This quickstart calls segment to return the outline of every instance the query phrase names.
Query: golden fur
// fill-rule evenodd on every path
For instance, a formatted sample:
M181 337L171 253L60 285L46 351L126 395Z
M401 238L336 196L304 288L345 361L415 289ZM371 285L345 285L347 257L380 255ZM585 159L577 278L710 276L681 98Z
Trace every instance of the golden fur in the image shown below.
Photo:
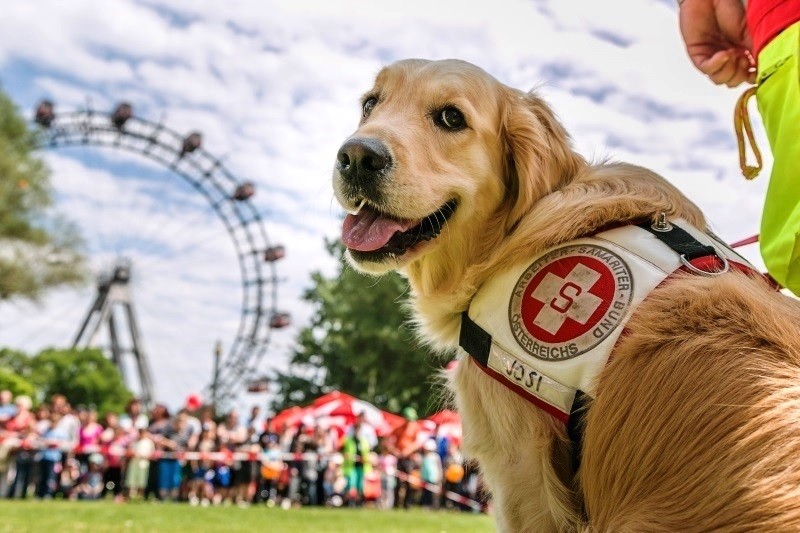
M463 353L451 384L463 419L465 451L479 462L494 498L498 528L504 531L800 531L800 305L770 290L763 281L732 273L718 278L684 276L658 288L637 310L626 335L600 378L597 397L587 413L581 471L571 472L564 426L484 374ZM398 218L419 219L454 197L459 206L439 237L393 259L353 262L358 269L378 274L396 268L410 279L415 320L424 339L439 350L457 350L460 315L483 282L520 259L615 223L638 221L665 212L706 228L701 211L664 179L643 168L622 164L588 165L570 146L568 135L547 105L535 95L507 88L480 69L464 62L407 60L383 69L369 94L378 97L378 103L353 136L376 138L389 147L395 163L383 186L387 198L380 209ZM441 131L430 117L444 105L455 105L463 112L469 127L459 132ZM335 171L333 186L343 206L352 206Z

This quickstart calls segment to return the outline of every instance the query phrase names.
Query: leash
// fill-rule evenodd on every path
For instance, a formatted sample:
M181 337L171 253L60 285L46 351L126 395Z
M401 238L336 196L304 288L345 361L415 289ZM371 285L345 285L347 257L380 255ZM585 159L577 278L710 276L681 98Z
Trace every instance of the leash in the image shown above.
M756 144L748 111L748 102L751 97L756 94L758 86L752 86L745 91L739 98L735 106L734 117L734 128L736 135L738 148L740 168L744 177L748 180L756 178L763 167L762 154ZM747 165L746 140L749 141L750 146L756 161L756 166Z

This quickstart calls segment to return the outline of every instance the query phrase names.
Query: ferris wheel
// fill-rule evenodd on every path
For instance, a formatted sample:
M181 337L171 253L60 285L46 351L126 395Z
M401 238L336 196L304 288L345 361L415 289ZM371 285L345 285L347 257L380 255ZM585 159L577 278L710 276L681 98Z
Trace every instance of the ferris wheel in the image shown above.
M290 325L290 315L278 307L278 279L276 263L286 255L284 246L274 244L268 237L263 217L251 200L257 190L251 181L237 179L221 160L204 149L202 135L198 130L182 135L159 122L149 121L135 116L131 104L121 103L110 113L89 109L56 114L53 102L45 100L37 106L34 120L38 128L36 143L39 148L47 150L78 146L104 147L136 154L181 178L204 200L224 226L237 256L242 295L238 328L224 356L217 351L218 370L213 383L205 389L215 403L228 401L238 394L245 382L254 377L260 362L267 351L273 331ZM135 359L136 380L144 400L149 403L155 397L150 370L150 362L145 354L128 284L133 265L121 259L108 274L101 276L97 286L97 296L76 335L74 346L90 346L96 344L100 328L109 328L111 343L110 356L130 388L131 379L122 362L122 351L118 342L119 314L115 322L114 305L123 305L132 344L128 350Z

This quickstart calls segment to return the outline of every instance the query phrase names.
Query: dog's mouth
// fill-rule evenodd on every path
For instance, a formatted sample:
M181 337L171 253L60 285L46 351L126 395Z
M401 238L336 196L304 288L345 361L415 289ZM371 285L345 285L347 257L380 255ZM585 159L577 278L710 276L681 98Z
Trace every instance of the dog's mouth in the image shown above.
M383 212L367 203L363 203L358 211L347 215L343 223L342 232L342 240L345 245L357 259L376 260L389 255L400 256L421 242L432 240L438 236L447 221L454 213L458 205L456 200L450 200L437 210L425 218L414 220L396 218Z

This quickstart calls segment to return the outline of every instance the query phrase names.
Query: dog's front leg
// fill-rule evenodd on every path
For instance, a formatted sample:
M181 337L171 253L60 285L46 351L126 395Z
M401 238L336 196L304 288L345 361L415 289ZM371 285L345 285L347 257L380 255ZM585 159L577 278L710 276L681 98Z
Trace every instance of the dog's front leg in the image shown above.
M556 466L567 464L564 430L557 421L485 374L468 356L463 356L451 381L459 411L462 415L464 452L469 457L478 461L484 480L491 492L498 529L505 532L534 532L575 531L579 516L573 492L566 486L572 474L567 467Z

